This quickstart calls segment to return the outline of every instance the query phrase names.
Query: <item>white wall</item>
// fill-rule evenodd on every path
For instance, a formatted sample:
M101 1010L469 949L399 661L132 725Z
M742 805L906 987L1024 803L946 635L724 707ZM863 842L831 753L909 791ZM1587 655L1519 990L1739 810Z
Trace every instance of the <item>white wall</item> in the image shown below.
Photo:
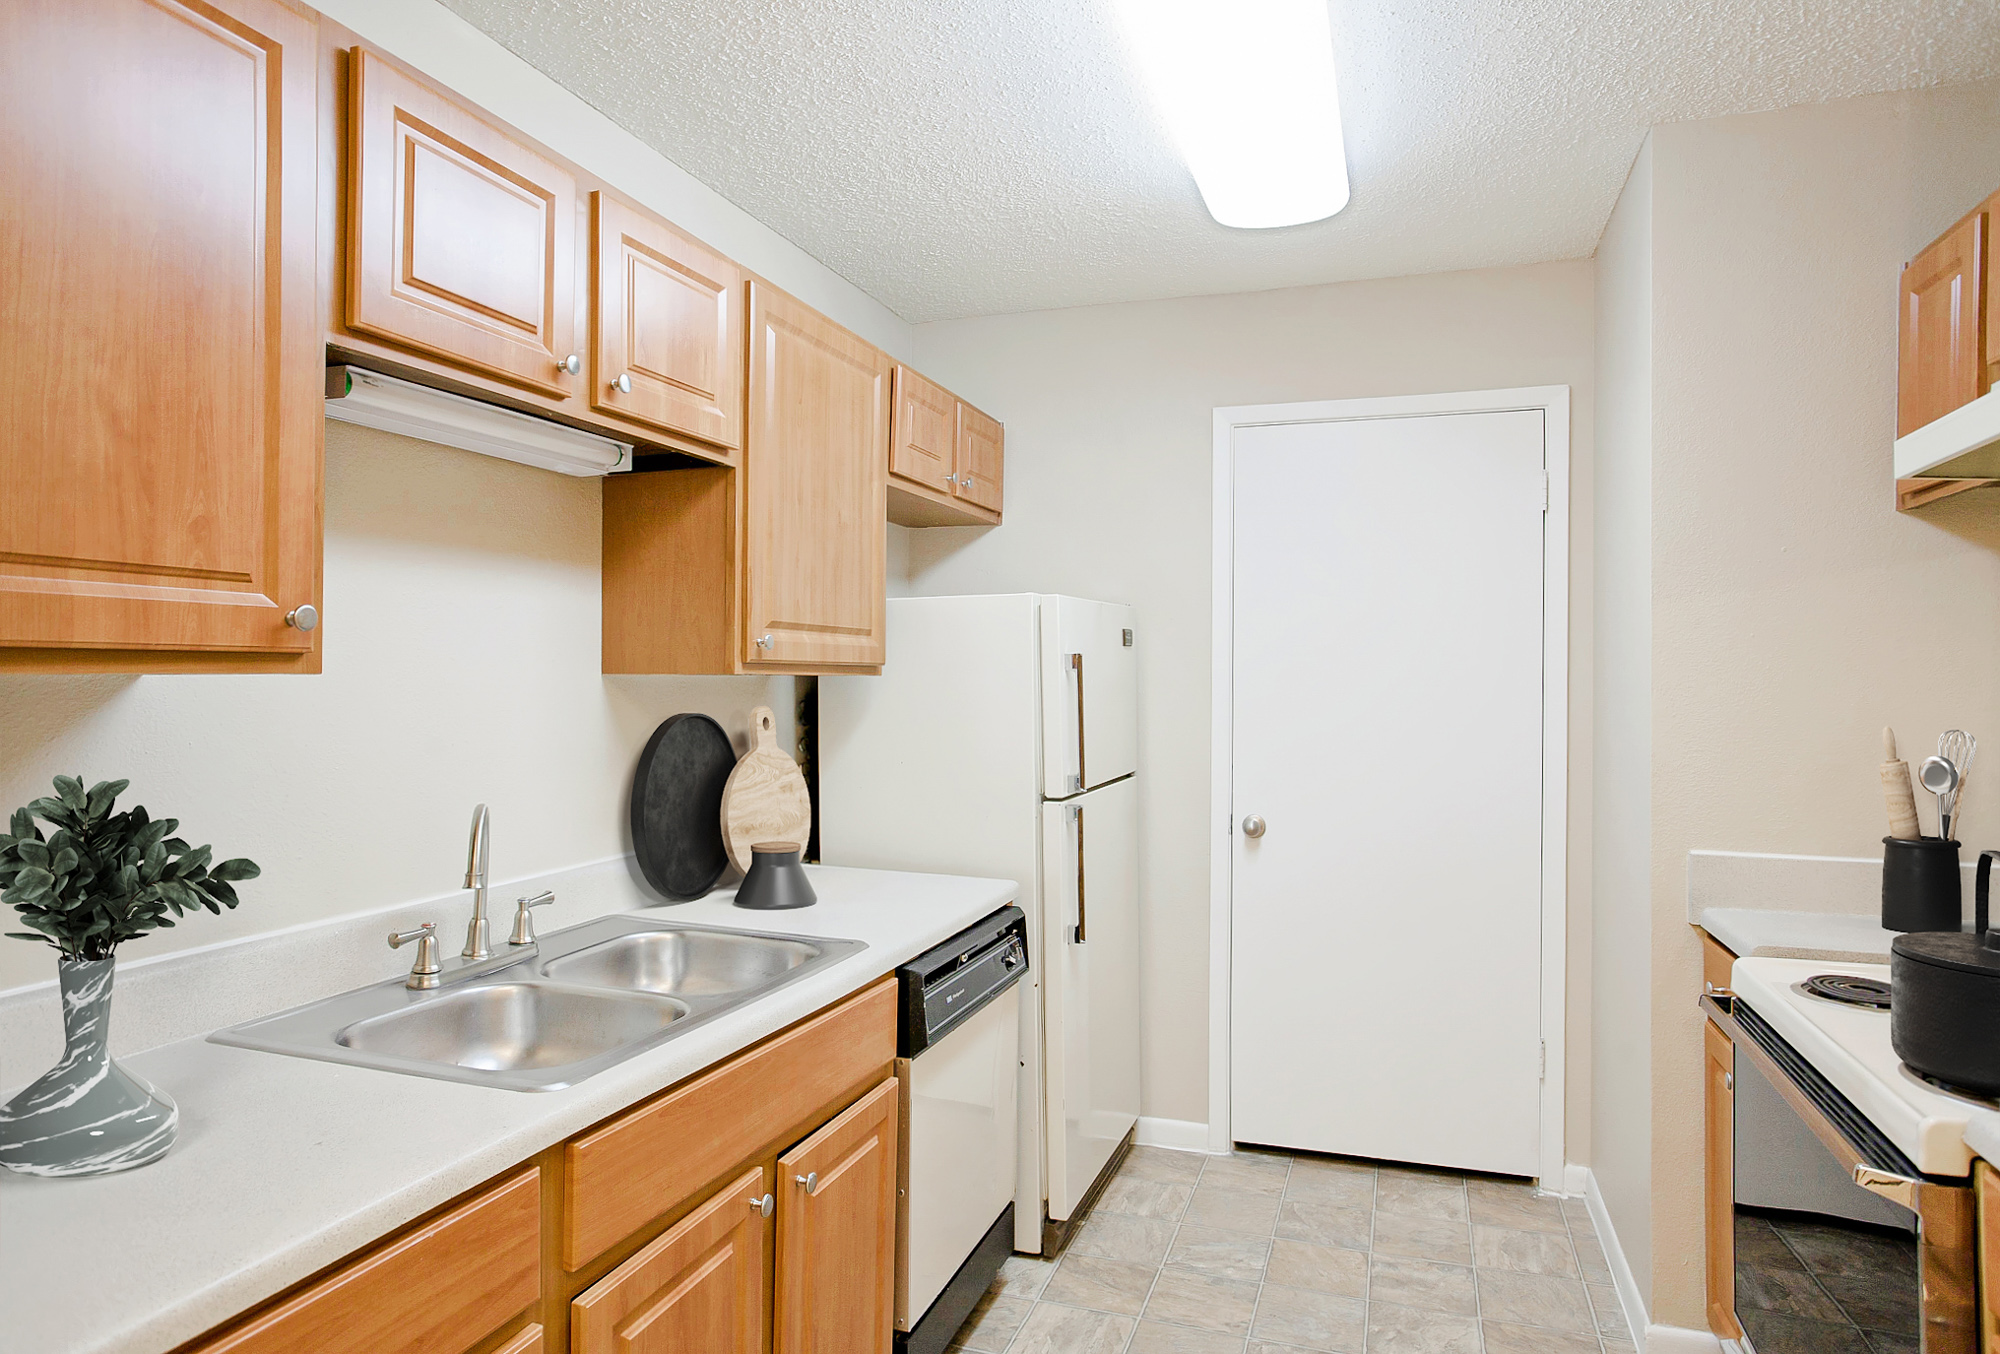
M910 575L898 585L918 594L1019 590L1057 591L1129 602L1137 607L1141 708L1143 979L1146 1115L1199 1122L1207 1119L1207 1052L1211 410L1224 405L1568 383L1575 393L1574 462L1588 464L1591 435L1591 266L1582 262L1248 294L972 319L918 327L916 364L1006 422L1006 521L1000 529L936 529L899 534ZM1578 1067L1572 1044L1572 1105L1588 1104L1588 1065ZM1574 732L1587 760L1588 727Z
M1651 1101L1648 1049L1650 1021L1650 844L1651 684L1652 152L1649 141L1640 151L1596 254L1596 406L1593 730L1591 897L1592 1085L1590 1163L1643 1295L1650 1293Z
M125 801L182 821L186 840L257 860L265 874L239 887L243 906L218 918L204 914L123 948L136 957L448 892L462 880L470 810L484 800L493 812L492 872L501 880L600 859L629 850L626 797L637 754L660 720L685 709L713 713L745 750L751 709L766 702L792 727L794 679L603 677L600 670L600 483L566 476L334 422L327 429L324 673L316 676L0 676L0 813L47 792L53 774L133 781ZM0 940L0 989L54 977L52 948ZM436 920L448 935L470 914L466 907Z

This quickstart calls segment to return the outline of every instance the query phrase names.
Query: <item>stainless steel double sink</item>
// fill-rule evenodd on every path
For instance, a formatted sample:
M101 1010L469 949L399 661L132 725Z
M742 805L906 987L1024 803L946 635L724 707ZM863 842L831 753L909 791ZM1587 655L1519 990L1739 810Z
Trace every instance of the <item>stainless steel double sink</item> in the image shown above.
M860 941L744 931L614 915L573 926L485 963L447 968L439 989L418 992L395 978L211 1034L212 1042L428 1077L519 1090L556 1090L570 1085L866 948Z

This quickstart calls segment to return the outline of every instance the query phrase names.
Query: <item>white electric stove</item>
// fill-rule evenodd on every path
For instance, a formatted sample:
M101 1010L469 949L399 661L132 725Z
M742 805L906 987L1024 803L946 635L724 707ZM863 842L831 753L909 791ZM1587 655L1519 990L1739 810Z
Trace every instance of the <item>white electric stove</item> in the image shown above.
M1889 982L1888 965L1777 958L1739 958L1732 967L1731 987L1741 1003L1748 1006L1926 1175L1952 1177L1969 1174L1972 1154L1964 1139L1966 1126L1977 1114L1994 1109L1994 1103L1957 1094L1923 1080L1904 1066L1891 1049L1889 1011L1841 1003L1800 990L1806 979L1832 973Z

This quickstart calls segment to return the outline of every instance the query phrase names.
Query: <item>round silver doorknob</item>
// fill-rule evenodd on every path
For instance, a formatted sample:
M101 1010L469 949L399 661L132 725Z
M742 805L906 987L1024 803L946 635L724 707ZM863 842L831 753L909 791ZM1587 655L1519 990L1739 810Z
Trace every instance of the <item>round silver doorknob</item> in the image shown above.
M299 607L288 613L285 619L286 625L308 633L315 628L319 621L319 614L314 606L307 604Z
M612 388L623 394L631 394L632 382L629 373L622 373L610 383Z
M557 363L560 372L574 376L580 373L582 365L580 355L571 353Z
M1265 834L1266 828L1265 820L1256 815L1251 815L1244 818L1242 822L1242 829L1245 836L1251 838L1260 838Z

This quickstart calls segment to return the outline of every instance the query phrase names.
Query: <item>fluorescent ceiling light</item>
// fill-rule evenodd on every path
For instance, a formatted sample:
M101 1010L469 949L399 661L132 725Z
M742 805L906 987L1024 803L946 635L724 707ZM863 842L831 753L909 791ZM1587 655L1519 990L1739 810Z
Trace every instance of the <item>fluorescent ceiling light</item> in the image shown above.
M1113 0L1159 111L1190 169L1211 215L1222 225L1241 228L1270 228L1316 221L1338 213L1350 200L1326 0Z
M356 367L328 367L325 413L329 417L574 476L598 476L632 467L632 446L547 420Z

